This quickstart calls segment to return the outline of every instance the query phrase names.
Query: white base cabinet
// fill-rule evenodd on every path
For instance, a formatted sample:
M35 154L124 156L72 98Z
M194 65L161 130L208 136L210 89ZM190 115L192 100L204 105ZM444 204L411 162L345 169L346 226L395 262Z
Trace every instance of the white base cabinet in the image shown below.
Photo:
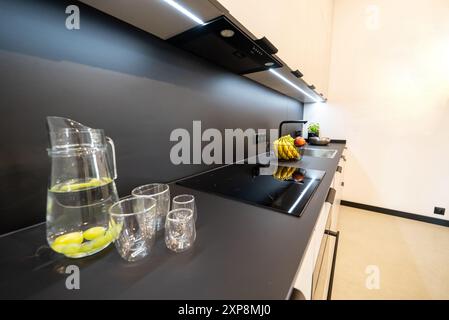
M347 160L347 149L345 149L331 185L332 190L329 194L329 199L324 203L301 264L295 281L294 288L300 292L302 297L308 300L324 300L328 298L328 294L331 283L330 275L334 262L334 254L338 237L338 218L344 187L344 176Z
M331 204L326 202L323 206L319 217L312 235L309 242L307 249L300 267L297 276L294 288L300 291L307 301L312 299L313 275L317 261L321 245L322 240L326 227L326 222L329 216L331 208Z

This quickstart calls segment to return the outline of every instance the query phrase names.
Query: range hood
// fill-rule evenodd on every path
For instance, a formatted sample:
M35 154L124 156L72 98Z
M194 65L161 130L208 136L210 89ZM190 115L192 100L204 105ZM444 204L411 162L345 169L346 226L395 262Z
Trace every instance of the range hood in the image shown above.
M204 24L193 28L171 38L167 40L176 46L219 65L235 73L243 75L251 73L264 71L274 68L281 68L283 65L278 59L273 56L278 50L265 38L258 40L253 40L229 19L223 15Z

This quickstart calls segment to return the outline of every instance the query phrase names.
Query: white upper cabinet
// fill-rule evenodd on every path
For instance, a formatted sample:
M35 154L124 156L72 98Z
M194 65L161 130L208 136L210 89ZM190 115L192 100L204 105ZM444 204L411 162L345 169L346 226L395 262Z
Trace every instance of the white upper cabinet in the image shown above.
M218 0L222 5L252 33L259 38L265 36L279 49L278 56L289 65L292 70L299 69L304 75L304 79L307 83L315 85L317 91L327 96L328 88L331 42L334 0Z
M223 67L234 73L242 75L265 86L305 103L325 101L319 94L327 95L331 20L334 0L132 0L80 0L87 4L171 43L176 46ZM275 55L271 54L276 50L270 50L254 40L266 36L280 51ZM231 40L216 31L230 31L236 31L238 36ZM304 74L304 79L298 79L298 75L291 72L298 69ZM316 90L308 88L311 84L315 85Z
M165 40L198 25L198 23L176 10L163 0L79 0L110 15L120 19L143 30L153 34ZM184 8L199 18L204 21L208 21L224 14L214 3L206 0L199 1L197 0L176 0L175 3Z

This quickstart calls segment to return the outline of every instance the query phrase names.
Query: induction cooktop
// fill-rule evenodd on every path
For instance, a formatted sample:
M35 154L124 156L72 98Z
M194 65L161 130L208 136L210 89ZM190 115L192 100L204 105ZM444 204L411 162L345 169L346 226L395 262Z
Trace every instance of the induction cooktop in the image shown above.
M284 166L240 163L227 166L189 178L179 181L178 184L182 186L222 196L227 198L270 209L290 215L300 217L312 196L318 187L325 175L324 171Z

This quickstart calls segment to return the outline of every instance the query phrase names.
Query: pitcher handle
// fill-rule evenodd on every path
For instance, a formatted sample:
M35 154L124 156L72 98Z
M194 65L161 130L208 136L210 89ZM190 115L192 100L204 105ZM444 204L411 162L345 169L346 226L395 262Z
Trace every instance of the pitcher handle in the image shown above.
M114 143L112 139L108 137L106 137L106 141L108 145L108 150L107 155L108 163L110 167L111 170L112 168L113 178L114 180L117 179L117 175L116 156L115 147Z

